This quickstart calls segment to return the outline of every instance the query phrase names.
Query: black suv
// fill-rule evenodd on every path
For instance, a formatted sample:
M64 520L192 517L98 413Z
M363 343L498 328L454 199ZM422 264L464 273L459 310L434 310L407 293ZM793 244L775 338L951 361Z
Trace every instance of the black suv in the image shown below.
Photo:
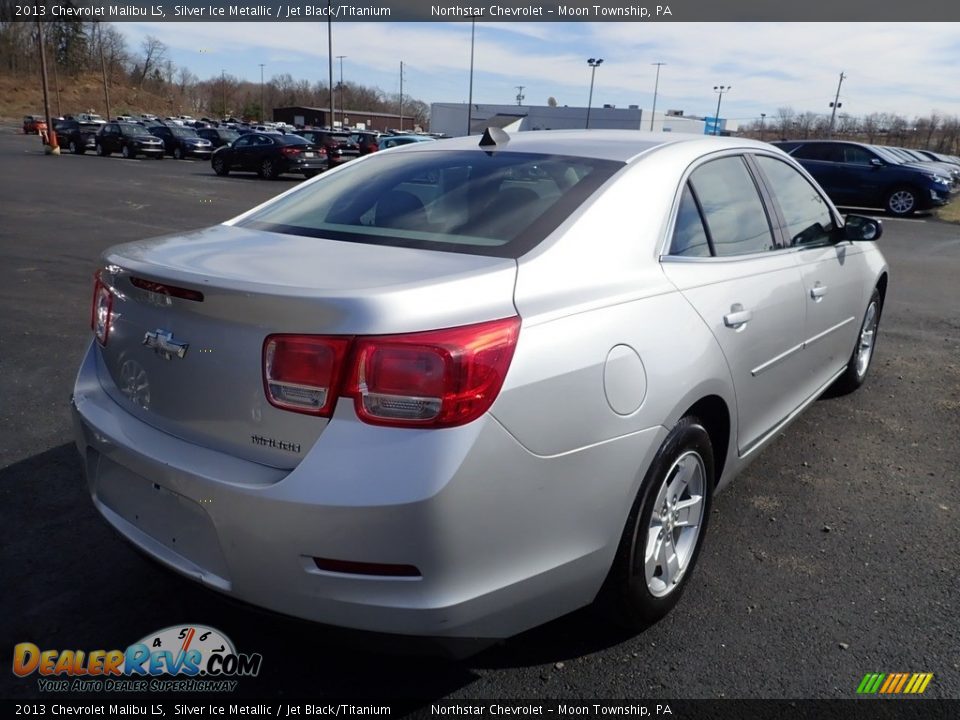
M101 127L100 124L81 123L74 119L54 120L54 129L58 137L58 144L75 154L83 154L88 150L94 151L96 147L96 136Z
M935 170L898 162L882 149L859 143L842 141L784 141L771 143L793 156L808 171L827 193L836 205L860 207L881 207L894 216L905 216L917 211L947 204L951 198L951 179Z
M214 148L230 144L241 135L238 131L225 127L209 127L196 129L196 132L198 136L211 142Z
M327 167L332 168L342 164L352 159L359 157L361 153L360 148L349 133L343 132L319 130L297 130L296 134L305 138L310 142L326 149Z

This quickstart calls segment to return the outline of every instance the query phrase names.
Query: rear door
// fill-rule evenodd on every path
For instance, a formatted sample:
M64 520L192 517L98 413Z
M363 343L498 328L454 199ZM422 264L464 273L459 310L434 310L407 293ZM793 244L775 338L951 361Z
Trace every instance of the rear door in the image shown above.
M773 428L803 402L805 396L795 380L804 372L801 354L805 317L803 283L793 253L780 247L758 185L744 157L735 153L705 162L694 169L684 187L668 255L663 258L662 269L700 315L720 345L732 374L737 399L738 445L741 455L749 451Z

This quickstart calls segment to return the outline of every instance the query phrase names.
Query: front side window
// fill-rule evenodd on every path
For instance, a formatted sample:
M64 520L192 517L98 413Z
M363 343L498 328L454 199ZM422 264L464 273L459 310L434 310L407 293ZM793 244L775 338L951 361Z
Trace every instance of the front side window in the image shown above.
M777 200L785 221L784 231L792 246L820 245L831 242L835 229L834 218L824 198L802 174L785 162L768 156L756 156L756 160Z
M371 244L379 244L516 258L540 242L583 203L600 185L624 165L619 162L585 158L509 152L468 150L389 154L348 165L332 176L276 201L238 224L263 230Z
M755 183L743 159L737 156L710 161L697 168L692 174L689 181L702 210L706 228L716 256L725 256L764 252L774 249L774 240L769 220Z

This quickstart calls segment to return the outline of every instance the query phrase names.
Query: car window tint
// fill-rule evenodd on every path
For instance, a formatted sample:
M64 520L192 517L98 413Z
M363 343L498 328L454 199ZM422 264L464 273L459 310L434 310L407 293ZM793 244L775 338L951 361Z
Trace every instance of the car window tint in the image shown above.
M847 163L860 164L868 165L874 156L863 148L853 145L843 145L843 161Z
M823 244L831 241L835 228L833 217L823 197L809 181L798 171L783 161L766 156L757 156L756 160L777 200L785 221L785 233L793 246Z
M685 184L678 211L670 251L670 255L701 257L709 257L711 253L702 218L689 186Z
M724 256L767 251L774 248L773 236L765 210L754 182L742 158L738 157L728 157L709 162L696 169L691 176L690 181L704 214L706 225L717 256Z
M623 164L587 158L521 153L490 153L470 150L385 155L372 161L349 164L325 182L310 186L274 202L245 220L243 224L270 231L373 244L382 244L511 257L517 257L547 236Z
M789 153L799 159L826 161L839 161L839 158L834 151L834 146L823 143L804 144Z

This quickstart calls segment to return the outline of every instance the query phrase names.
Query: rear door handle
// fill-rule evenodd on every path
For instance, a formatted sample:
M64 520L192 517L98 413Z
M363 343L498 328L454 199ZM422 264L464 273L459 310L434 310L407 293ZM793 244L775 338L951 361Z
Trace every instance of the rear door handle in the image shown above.
M819 300L827 294L828 287L818 283L818 284L811 288L810 293L811 298L815 300Z
M728 328L739 329L752 319L752 311L745 309L741 304L737 303L731 306L731 312L723 316L724 323Z

